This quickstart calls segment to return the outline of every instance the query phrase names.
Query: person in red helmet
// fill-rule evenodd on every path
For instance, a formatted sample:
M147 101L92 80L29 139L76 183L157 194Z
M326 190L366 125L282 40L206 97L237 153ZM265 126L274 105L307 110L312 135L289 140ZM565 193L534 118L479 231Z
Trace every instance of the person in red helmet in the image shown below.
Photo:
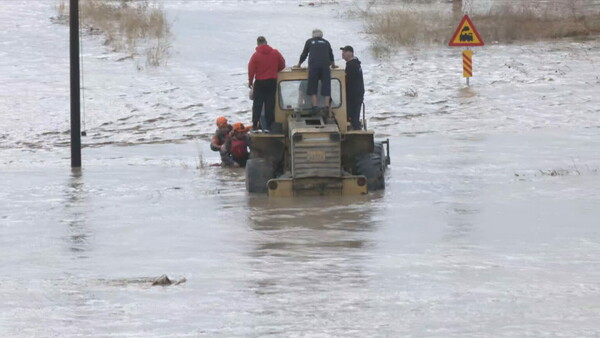
M273 48L267 44L267 40L262 36L257 37L257 44L256 51L252 56L248 64L248 85L253 90L252 125L253 129L257 129L263 107L264 106L266 125L260 127L264 130L269 130L274 119L276 85L277 73L285 68L285 60L278 50Z
M232 167L245 167L247 161L249 156L248 147L250 143L250 139L247 133L250 128L245 127L242 123L238 122L233 124L231 133L225 142L221 147L222 161L222 165Z
M214 134L211 141L210 147L212 151L219 151L221 156L221 161L224 162L225 153L221 152L221 148L225 143L227 139L233 128L228 122L226 118L222 116L219 116L216 121L217 129Z

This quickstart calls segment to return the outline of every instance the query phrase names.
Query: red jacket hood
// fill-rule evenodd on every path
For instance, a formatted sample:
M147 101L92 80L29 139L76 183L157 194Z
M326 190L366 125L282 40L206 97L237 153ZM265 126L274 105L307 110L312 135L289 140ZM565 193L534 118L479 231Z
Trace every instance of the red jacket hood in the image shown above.
M273 48L268 45L261 45L256 47L256 51L262 54L270 54L273 50Z
M277 72L285 68L285 61L283 57L276 48L274 49L268 45L261 45L256 47L256 51L252 56L248 64L248 72L249 86L253 85L255 79L258 80L277 79Z

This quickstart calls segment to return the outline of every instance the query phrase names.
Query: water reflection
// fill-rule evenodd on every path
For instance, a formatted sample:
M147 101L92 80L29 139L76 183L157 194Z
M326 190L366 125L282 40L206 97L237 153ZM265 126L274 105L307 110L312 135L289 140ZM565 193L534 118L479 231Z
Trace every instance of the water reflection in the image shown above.
M258 195L248 195L248 202L249 216L253 230L280 230L293 228L318 229L333 229L345 231L369 231L376 225L372 223L372 207L381 199L381 195L371 194L363 196L318 197L270 198Z
M479 145L484 139L482 136L471 135L457 139L452 144L448 150L454 155L449 157L448 166L454 173L451 181L455 186L450 186L447 194L444 199L447 204L446 212L448 216L448 230L444 236L444 241L451 243L464 243L472 231L475 225L477 216L480 212L483 183L482 182L481 173L473 169L482 162L480 154L481 150Z
M68 230L67 241L68 249L73 252L76 258L87 258L86 252L89 251L89 231L86 226L85 202L87 197L87 192L85 188L81 169L73 169L70 177L69 177L65 191L65 213L62 222L66 224Z
M368 196L334 198L330 197L306 198L271 199L265 197L249 196L248 203L250 226L254 235L253 248L248 254L252 275L247 288L254 296L259 303L257 317L284 313L285 309L297 307L296 314L315 316L318 312L341 311L344 304L354 307L366 307L364 297L352 301L353 296L366 288L371 276L366 270L375 245L371 237L379 225L373 218L373 206L381 196L371 195ZM329 302L323 305L323 298L327 298Z
M474 88L470 86L465 86L467 87L460 87L457 91L457 95L459 99L463 99L463 101L461 101L461 104L470 103L467 99L470 99L477 96L477 92Z

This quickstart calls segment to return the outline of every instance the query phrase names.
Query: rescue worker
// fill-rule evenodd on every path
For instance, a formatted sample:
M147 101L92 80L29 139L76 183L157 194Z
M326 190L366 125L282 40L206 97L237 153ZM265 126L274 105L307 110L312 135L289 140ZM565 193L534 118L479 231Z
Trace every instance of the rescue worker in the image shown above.
M222 166L237 167L245 167L247 161L249 156L248 147L251 142L247 133L250 128L246 128L242 123L238 122L233 124L233 128L229 136L225 142L221 147L222 161Z
M266 126L261 126L263 130L267 130L271 128L271 124L274 120L275 101L277 73L285 68L285 60L276 48L275 50L267 44L267 40L262 36L257 37L257 44L256 51L252 56L248 64L248 70L249 86L252 90L253 99L252 116L252 129L257 130L263 107L264 106Z
M348 117L351 123L352 130L360 130L362 127L360 116L361 109L364 98L365 89L364 88L363 74L360 60L354 56L353 46L348 45L339 49L342 50L342 57L346 62L345 70L347 107Z
M223 161L224 155L221 151L221 148L225 143L228 137L232 130L232 126L228 122L228 121L224 116L219 116L216 121L217 129L214 134L211 141L210 147L212 151L217 151L221 152L221 157L222 163Z
M317 93L319 80L322 83L321 95L325 97L325 105L329 110L331 91L331 76L330 67L337 68L335 64L334 57L330 43L323 38L323 32L319 29L312 30L312 38L307 40L302 53L300 57L299 62L295 67L299 69L308 56L308 82L306 94L311 96L311 101L313 113L318 111Z

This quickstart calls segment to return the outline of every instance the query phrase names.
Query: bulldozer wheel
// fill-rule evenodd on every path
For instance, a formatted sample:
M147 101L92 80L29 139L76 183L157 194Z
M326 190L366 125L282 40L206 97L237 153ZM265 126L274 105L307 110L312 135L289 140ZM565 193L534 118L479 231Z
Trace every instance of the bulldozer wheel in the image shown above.
M356 160L356 174L365 176L367 179L367 187L369 191L380 190L385 188L384 167L382 163L381 153L370 153L368 154L363 154L358 156Z
M379 142L375 142L374 145L374 149L373 153L379 155L381 159L381 164L382 170L385 174L385 172L387 168L387 163L385 153L385 149L383 143Z
M268 161L262 158L250 158L247 162L245 168L246 180L246 190L251 193L267 193L267 181L274 177L274 170L272 164Z

